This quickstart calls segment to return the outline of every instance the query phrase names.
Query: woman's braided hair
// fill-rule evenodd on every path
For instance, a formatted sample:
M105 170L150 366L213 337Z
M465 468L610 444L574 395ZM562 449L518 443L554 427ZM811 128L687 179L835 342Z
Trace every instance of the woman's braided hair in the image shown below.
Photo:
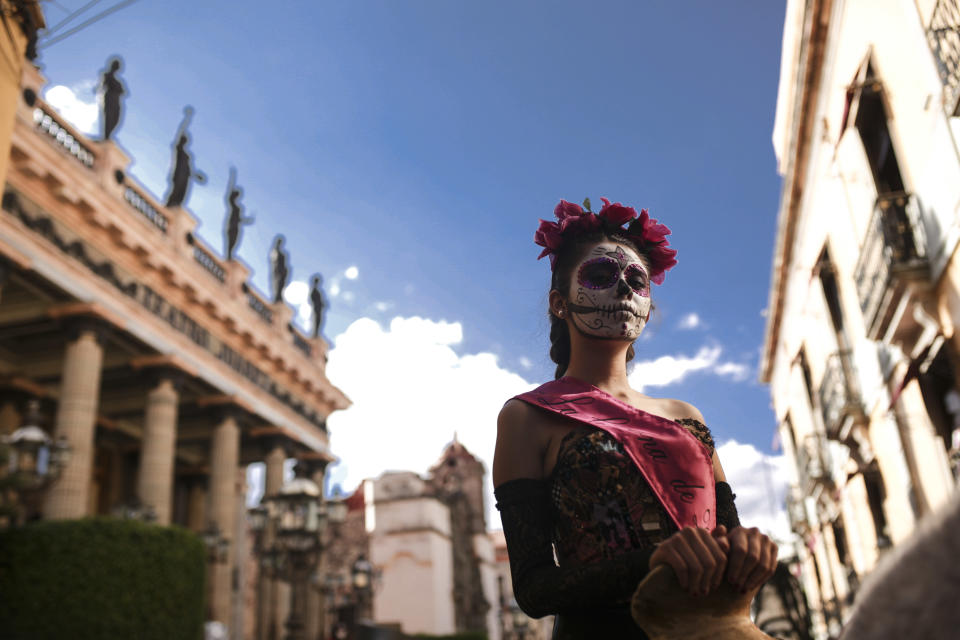
M583 256L586 245L607 240L623 244L634 249L646 264L648 256L636 243L622 234L606 229L601 229L596 231L576 236L572 241L565 243L557 253L551 281L551 290L556 289L565 297L569 291L574 267ZM569 328L565 320L555 315L549 308L548 315L551 323L550 336L550 358L556 364L555 379L561 378L565 373L569 365L571 354L571 346ZM633 344L631 344L626 354L626 361L630 362L635 356Z

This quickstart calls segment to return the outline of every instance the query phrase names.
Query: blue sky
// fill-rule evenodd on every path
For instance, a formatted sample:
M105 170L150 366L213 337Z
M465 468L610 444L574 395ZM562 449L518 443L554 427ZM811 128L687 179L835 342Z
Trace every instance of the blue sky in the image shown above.
M286 233L295 281L324 273L332 306L324 334L336 342L329 375L360 403L376 368L388 378L434 379L416 368L421 359L388 340L436 346L440 365L465 368L463 357L504 384L480 376L470 382L493 412L516 387L552 379L545 311L550 269L531 240L539 217L549 218L556 201L606 197L649 210L672 229L680 263L653 293L658 312L637 349L647 393L682 398L698 406L720 441L731 439L769 453L775 426L767 389L756 381L780 188L771 141L785 5L774 2L464 2L449 0L214 2L144 0L43 51L41 61L51 86L64 85L82 102L93 102L93 82L111 54L125 57L126 116L116 138L136 161L130 171L155 194L163 196L173 136L186 103L196 108L191 130L196 161L211 183L194 187L188 207L201 219L200 234L219 250L229 165L237 165L248 211L257 215L238 252L265 291L266 255L274 233ZM388 427L372 413L365 419L331 421L332 445L350 467L347 428L370 438ZM413 404L397 407L388 428L414 436L422 426ZM49 24L56 24L79 0L44 3ZM434 429L448 441L460 421L455 413ZM428 441L408 446L432 461L440 451ZM390 466L414 468L421 462L396 454ZM421 385L420 403L431 403L436 391ZM376 467L353 463L366 474ZM340 469L341 481L356 479Z

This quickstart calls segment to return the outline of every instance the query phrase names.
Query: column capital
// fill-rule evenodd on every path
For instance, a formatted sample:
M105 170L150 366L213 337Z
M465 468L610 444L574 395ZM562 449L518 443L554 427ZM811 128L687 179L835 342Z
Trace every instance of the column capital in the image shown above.
M100 346L104 346L113 329L112 325L103 319L96 316L73 316L68 318L64 318L62 322L67 338L68 342L74 342L83 335L88 333L92 334Z
M236 396L220 395L222 396L207 396L196 399L197 406L206 409L217 424L228 418L233 418L239 427L243 428L248 427L254 422L254 412L246 406L244 402Z
M184 382L189 378L196 376L194 370L176 356L166 355L154 355L135 358L130 361L131 367L142 374L152 390L166 379L173 384L175 389L179 392Z

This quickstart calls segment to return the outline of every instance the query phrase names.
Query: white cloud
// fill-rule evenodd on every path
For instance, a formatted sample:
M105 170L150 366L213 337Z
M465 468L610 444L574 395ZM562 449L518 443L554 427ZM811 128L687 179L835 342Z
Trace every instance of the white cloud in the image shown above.
M374 308L379 312L385 312L394 307L394 303L385 301L378 301L374 303Z
M359 271L357 266L349 266L344 272L344 276L349 280L353 280L357 279L359 275Z
M735 381L740 382L744 381L750 376L750 367L744 363L730 362L724 362L717 365L713 369L714 373L722 377L729 377Z
M519 357L519 364L525 369L529 369L533 367L533 362L529 358L525 357Z
M312 314L312 308L309 302L310 285L305 281L295 280L290 282L284 290L283 295L285 301L295 308L296 318L302 326L308 326L311 320Z
M642 390L647 387L663 387L680 382L692 373L703 372L740 381L747 378L749 368L745 365L729 361L721 362L722 348L718 345L701 347L694 356L674 355L661 356L653 360L636 361L629 376L630 383L635 389Z
M74 90L64 85L55 85L46 91L44 98L61 115L71 124L85 134L96 134L97 126L99 119L99 108L96 102L86 102L79 98Z
M350 291L342 292L341 297L345 302L350 303L355 300L355 296L354 292Z
M692 312L683 316L678 324L678 328L682 330L691 330L702 326L702 321L698 314L694 312Z
M793 536L791 532L785 506L788 472L788 463L785 455L766 455L751 445L729 440L717 447L717 454L723 467L727 480L736 495L736 504L742 526L756 527L776 541L780 547L780 557L789 556Z
M339 283L334 282L328 287L328 292L331 297L336 297L340 295L341 291Z
M395 317L386 329L370 317L358 319L335 338L327 368L328 377L354 402L350 408L333 413L328 420L332 451L343 461L331 470L330 481L350 491L365 477L375 477L386 470L411 470L423 474L435 462L456 432L460 441L485 464L487 472L488 526L500 527L491 501L492 482L490 478L496 434L496 417L505 400L534 386L520 376L499 366L496 356L490 353L458 355L453 348L464 340L462 324L414 317Z

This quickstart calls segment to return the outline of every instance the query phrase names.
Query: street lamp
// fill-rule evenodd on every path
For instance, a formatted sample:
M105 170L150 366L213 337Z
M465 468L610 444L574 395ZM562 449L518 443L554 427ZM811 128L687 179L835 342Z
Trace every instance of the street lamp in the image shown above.
M269 537L271 521L269 509L263 504L250 508L247 512L249 526L253 536L253 552L258 561L257 581L256 585L257 593L257 606L255 622L256 626L256 640L263 640L267 635L269 609L270 601L268 578L272 579L274 575L277 552Z
M21 426L10 435L4 437L4 441L11 449L8 472L16 478L20 488L26 490L43 489L58 477L69 457L71 448L66 439L62 436L54 442L41 427L40 401L32 398L28 403Z
M307 468L299 463L295 468L295 478L285 484L276 496L270 498L276 518L276 543L284 558L292 589L290 613L286 622L287 640L304 640L304 617L309 577L316 565L321 544L321 537L327 525L327 515L321 504L321 491L317 484L306 476Z
M12 514L18 521L23 515L17 505L31 495L35 496L43 491L58 478L69 457L71 448L67 440L62 436L55 440L51 439L41 427L42 419L39 400L31 398L28 402L21 426L11 434L1 439L8 451L7 470L4 484L13 490L17 497L11 507Z
M226 561L228 556L230 541L223 536L219 527L215 522L211 522L201 536L207 551L207 561L212 564L221 563Z
M157 518L156 512L152 506L141 502L137 497L113 509L113 516L130 520L137 520L146 523L152 523L156 522Z
M351 581L356 598L357 616L361 622L368 620L372 617L371 609L372 581L374 574L374 567L366 558L365 554L360 554L351 567Z

